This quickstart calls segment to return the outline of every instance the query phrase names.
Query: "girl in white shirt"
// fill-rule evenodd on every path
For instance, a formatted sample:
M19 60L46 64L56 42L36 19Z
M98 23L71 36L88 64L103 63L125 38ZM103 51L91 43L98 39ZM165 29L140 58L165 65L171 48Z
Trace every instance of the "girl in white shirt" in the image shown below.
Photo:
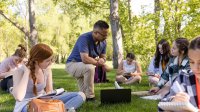
M141 79L142 71L140 64L135 60L135 55L132 53L128 53L126 57L126 60L124 60L120 63L117 71L116 80L117 82L127 84L131 84L136 82L140 83L142 78Z

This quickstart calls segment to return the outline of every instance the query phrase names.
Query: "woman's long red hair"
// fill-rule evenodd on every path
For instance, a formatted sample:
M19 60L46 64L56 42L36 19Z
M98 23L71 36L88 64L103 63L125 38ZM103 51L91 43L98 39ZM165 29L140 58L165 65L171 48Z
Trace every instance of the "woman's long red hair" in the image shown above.
M30 74L33 81L34 86L33 87L33 92L36 96L37 94L37 89L36 87L37 81L35 73L35 67L36 61L39 63L43 61L53 55L53 51L52 50L48 45L40 43L41 44L38 44L32 47L32 49L30 51L30 56L28 60L27 67L31 68L30 69Z

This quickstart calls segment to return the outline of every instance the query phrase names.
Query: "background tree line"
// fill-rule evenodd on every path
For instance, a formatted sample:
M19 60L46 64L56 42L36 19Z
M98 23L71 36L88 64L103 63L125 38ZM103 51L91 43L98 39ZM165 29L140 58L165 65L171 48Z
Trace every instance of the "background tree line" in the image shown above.
M93 23L100 19L105 20L111 24L111 26L118 29L119 33L113 32L113 28L110 32L107 42L108 44L107 51L107 58L116 62L119 62L119 54L125 56L127 52L135 52L137 59L145 69L154 53L156 44L160 39L164 38L171 42L178 37L185 37L190 39L200 34L200 0L154 0L154 13L145 12L146 5L142 7L143 13L140 15L135 15L131 10L130 0L79 0L28 0L0 0L0 61L9 56L13 53L19 43L23 43L29 48L36 43L34 41L46 43L52 47L58 59L57 61L64 63L72 49L79 35L84 32L92 30ZM119 44L117 46L113 44L113 43ZM113 23L117 24L115 27ZM117 65L113 67L117 68Z

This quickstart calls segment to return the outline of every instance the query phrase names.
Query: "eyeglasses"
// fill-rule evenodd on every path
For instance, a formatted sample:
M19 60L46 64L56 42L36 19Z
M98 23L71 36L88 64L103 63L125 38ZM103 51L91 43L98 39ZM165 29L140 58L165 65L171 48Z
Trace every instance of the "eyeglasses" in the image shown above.
M106 37L108 36L101 33L98 31L96 32L99 33L102 37Z

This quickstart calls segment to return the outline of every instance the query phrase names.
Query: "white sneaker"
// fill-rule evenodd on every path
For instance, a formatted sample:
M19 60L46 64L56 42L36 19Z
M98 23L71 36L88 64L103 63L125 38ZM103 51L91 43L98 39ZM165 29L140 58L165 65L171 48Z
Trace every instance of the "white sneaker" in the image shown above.
M123 89L123 87L120 87L118 83L117 82L116 80L114 83L116 89Z

